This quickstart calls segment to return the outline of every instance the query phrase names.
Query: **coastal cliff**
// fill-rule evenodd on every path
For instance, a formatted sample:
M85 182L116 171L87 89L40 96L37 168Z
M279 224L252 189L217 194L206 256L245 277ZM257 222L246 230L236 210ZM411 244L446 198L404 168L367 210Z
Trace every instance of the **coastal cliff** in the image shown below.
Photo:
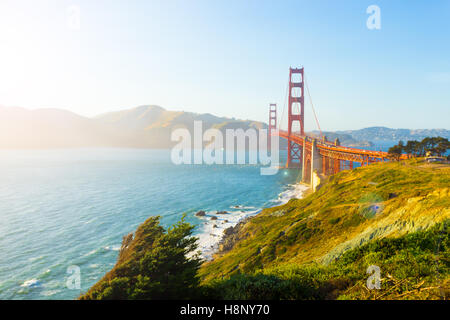
M190 293L182 298L248 299L445 299L449 295L450 273L450 242L447 224L450 220L450 165L428 164L419 158L403 162L380 163L339 173L324 180L318 190L302 199L293 199L283 205L265 209L257 215L242 221L233 227L226 229L218 250L212 261L205 262L189 275L193 278L182 280L194 284ZM143 225L134 241L131 235L123 238L127 259L122 254L115 268L82 298L102 298L101 291L108 290L109 283L114 283L117 272L134 263L136 256L146 256L145 249L134 254L136 239L149 239L153 236L144 234L147 228ZM374 268L379 271L379 287L375 290L368 289L368 278ZM145 296L140 288L137 292L140 298L154 298L159 296ZM153 245L147 249L151 252L161 250ZM165 237L164 230L159 230L159 237ZM141 278L134 268L133 277ZM131 281L131 288L141 280ZM159 287L160 293L164 295L164 287ZM160 274L153 269L154 277ZM166 262L170 264L172 260L166 257ZM185 230L190 230L188 226L182 225ZM125 286L130 291L130 283Z

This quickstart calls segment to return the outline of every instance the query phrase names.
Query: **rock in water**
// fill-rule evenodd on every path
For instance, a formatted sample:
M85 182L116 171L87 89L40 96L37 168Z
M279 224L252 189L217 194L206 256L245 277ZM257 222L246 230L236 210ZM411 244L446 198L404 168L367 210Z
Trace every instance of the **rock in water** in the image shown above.
M199 211L194 215L197 216L201 217L206 215L205 211L201 210Z

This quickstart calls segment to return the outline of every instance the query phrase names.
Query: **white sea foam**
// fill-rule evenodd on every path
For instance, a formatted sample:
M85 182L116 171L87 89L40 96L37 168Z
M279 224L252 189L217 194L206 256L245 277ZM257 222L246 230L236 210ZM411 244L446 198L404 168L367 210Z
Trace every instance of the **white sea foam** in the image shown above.
M47 297L52 296L62 291L60 290L46 290L48 291L44 291L40 293L42 296L46 296Z
M248 209L257 209L253 206L248 206L237 205L233 206L230 206L230 208L235 209L239 209L243 210Z
M21 286L21 287L30 288L38 287L40 286L40 282L36 279L30 279L32 280L28 280L24 282Z
M98 219L96 218L92 218L94 219L91 219L87 221L84 222L84 224L89 224L95 221L96 220Z
M121 247L121 245L114 245L112 246L105 246L104 249L106 250L119 251Z
M226 214L216 214L218 211L212 211L206 212L206 215L202 217L197 217L201 220L200 233L195 236L199 238L199 250L202 257L206 260L211 260L213 255L218 249L218 247L223 235L223 231L228 228L234 226L245 218L258 214L263 209L258 209L253 207L237 205L230 207L235 210L231 210ZM293 198L302 198L304 193L308 188L307 186L300 184L295 184L293 185L288 185L286 190L280 193L277 198L270 201L274 203L274 206L284 204ZM212 220L211 218L215 217L218 219Z
M291 199L295 198L300 199L302 198L305 191L309 189L309 187L303 184L295 184L291 185L288 185L288 189L284 191L279 194L278 199L272 201L277 202L280 204L284 204L288 202Z
M30 262L34 262L44 259L45 257L46 256L42 255L41 256L29 258L28 261Z

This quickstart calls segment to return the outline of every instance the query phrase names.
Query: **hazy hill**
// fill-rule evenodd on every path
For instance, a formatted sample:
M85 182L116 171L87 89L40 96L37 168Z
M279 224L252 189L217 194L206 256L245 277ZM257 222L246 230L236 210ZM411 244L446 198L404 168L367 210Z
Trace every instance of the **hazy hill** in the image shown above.
M372 149L376 147L377 149L387 148L397 143L401 140L405 142L409 140L415 140L420 141L427 137L434 137L441 136L450 139L450 130L442 129L395 129L384 127L370 127L357 130L331 131L324 131L323 133L329 141L333 141L338 137L342 145L353 147L362 148L368 147ZM318 137L320 136L319 131L315 130L310 133Z
M109 125L128 132L134 132L127 146L151 148L167 148L176 144L170 140L171 132L177 128L186 128L193 134L193 129L194 121L202 121L203 131L213 127L221 130L225 134L225 129L241 128L245 130L252 128L258 129L267 128L266 124L259 122L244 120L239 120L223 117L219 117L209 114L199 114L190 112L174 111L169 111L157 106L141 106L136 108L100 115L94 118L97 122Z
M358 147L370 147L376 144L378 145L384 142L392 145L398 143L401 139L405 142L409 140L415 140L419 141L427 137L435 137L439 136L450 139L450 130L442 129L395 129L384 127L370 127L357 130L331 131L324 131L323 134L326 135L328 140L333 141L338 137L342 145ZM311 133L319 137L319 132L316 130Z
M101 126L94 120L80 116L68 111L57 109L49 109L29 110L21 108L14 108L0 107L0 148L53 148L94 146L107 145L107 141L111 139L113 131L109 131L108 128Z
M126 147L149 148L171 148L175 143L170 140L171 132L176 128L184 127L192 131L194 121L198 120L203 122L203 130L214 127L224 131L228 128L241 128L245 130L249 128L267 128L266 124L259 122L218 117L210 114L200 114L178 111L168 111L158 106L142 106L121 111L104 114L91 118L80 116L68 111L57 109L46 109L30 110L14 107L0 107L0 148L52 148L75 147Z
M350 134L327 131L325 131L321 134L325 135L328 141L335 141L336 138L338 138L340 142L340 144L345 146L352 147L362 148L367 147L371 147L374 145L367 139L363 139L359 140L351 136ZM314 131L309 134L311 134L319 138L320 138L320 134L319 131Z

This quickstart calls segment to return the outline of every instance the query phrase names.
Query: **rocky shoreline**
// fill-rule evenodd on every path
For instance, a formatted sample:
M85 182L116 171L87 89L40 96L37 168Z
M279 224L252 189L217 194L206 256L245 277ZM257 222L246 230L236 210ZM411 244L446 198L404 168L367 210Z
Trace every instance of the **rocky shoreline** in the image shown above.
M245 225L253 218L262 212L263 208L248 207L240 205L234 205L231 210L213 211L200 210L193 215L202 220L203 232L199 235L200 251L202 256L208 261L214 260L216 256L220 256L232 249L237 242L249 236L245 232ZM278 199L274 200L273 206L283 205L293 198L302 198L309 188L299 183L290 185L289 184L288 189L279 194Z
M245 218L234 226L228 228L224 230L223 235L218 245L218 251L214 254L223 254L232 249L237 242L242 239L247 235L241 235L241 232L246 223L251 219L255 217L256 216L251 216L246 218Z

